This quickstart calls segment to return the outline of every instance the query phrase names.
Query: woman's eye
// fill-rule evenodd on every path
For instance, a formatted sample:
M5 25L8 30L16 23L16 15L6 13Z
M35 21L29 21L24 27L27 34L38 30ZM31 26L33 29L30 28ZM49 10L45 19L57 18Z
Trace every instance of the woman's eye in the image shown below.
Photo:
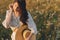
M21 9L19 8L18 6L16 9L17 11Z

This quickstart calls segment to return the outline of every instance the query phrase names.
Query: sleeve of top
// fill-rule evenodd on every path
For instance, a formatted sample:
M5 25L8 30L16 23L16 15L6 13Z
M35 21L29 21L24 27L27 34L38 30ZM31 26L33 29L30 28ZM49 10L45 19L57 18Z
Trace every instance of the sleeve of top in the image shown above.
M27 27L33 31L31 32L37 34L37 30L36 25L30 13L28 11L28 18L29 16L28 22L28 26L30 27Z
M3 20L2 24L5 28L9 28L9 24L11 19L12 13L12 11L11 10L7 10L6 13L6 15L4 21Z

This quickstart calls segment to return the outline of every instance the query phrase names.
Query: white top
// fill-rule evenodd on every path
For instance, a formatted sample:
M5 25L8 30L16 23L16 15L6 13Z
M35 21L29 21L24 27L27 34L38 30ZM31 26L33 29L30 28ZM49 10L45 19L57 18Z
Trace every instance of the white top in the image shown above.
M14 14L11 10L7 10L6 12L6 16L4 21L2 23L5 28L9 27L13 29L16 27L18 27L22 24L20 24L20 20L18 16L17 19L14 15ZM32 34L33 33L37 34L37 30L36 25L33 20L32 17L28 11L28 18L29 16L28 20L27 25L28 23L28 28L32 30Z

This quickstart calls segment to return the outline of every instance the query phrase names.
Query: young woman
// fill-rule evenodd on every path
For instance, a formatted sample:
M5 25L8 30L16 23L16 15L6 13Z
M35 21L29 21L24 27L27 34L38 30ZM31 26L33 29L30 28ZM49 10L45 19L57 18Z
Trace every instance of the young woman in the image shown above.
M27 12L26 8L26 4L25 0L14 0L14 2L13 3L9 5L9 10L6 11L6 17L4 21L2 23L5 28L11 28L11 29L13 32L11 36L12 40L15 40L15 36L17 29L18 31L19 26L23 25L24 23L26 25L27 24L29 29L31 30L31 33L29 37L24 40L29 40L31 35L34 34L36 35L37 34L37 30L36 25L33 20L29 12Z

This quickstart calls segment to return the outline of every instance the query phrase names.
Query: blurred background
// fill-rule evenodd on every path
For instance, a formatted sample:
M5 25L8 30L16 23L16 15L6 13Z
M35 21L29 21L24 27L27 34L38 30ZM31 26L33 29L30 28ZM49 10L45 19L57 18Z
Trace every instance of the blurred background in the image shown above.
M37 36L37 40L60 40L60 0L26 0L26 5L27 3L26 7L28 12L29 11L30 12L37 26L38 33ZM4 19L5 19L6 11L8 9L8 5L12 2L14 1L12 0L0 0L0 40L11 40L10 36L12 32L11 29L5 29L2 24L1 24Z

